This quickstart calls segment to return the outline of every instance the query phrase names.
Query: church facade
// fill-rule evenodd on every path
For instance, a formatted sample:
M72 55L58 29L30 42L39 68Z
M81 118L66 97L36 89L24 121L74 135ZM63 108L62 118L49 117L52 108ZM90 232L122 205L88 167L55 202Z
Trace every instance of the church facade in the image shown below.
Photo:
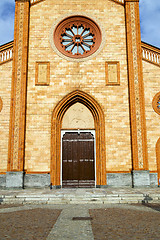
M0 47L0 177L0 187L7 188L40 187L46 187L50 186L54 188L67 187L103 187L112 186L116 187L129 186L137 187L151 186L155 187L160 185L160 49L145 43L141 41L139 11L139 0L60 0L15 0L15 18L14 41Z

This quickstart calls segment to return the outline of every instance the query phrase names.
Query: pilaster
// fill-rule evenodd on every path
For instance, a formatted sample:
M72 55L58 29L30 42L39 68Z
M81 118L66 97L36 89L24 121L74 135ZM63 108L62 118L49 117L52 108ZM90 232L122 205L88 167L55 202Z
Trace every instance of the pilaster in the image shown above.
M15 0L15 14L14 37L13 63L12 68L13 68L12 77L12 84L11 101L10 124L9 142L8 165L8 172L14 172L23 171L24 159L25 132L25 124L26 102L26 98L27 76L28 49L29 22L29 18L30 4L29 0Z
M125 0L126 27L127 35L127 40L128 62L128 72L129 84L130 106L131 129L132 143L132 152L133 166L133 170L148 170L148 160L147 147L146 126L145 113L144 90L143 81L142 64L141 41L140 27L139 10L139 0Z

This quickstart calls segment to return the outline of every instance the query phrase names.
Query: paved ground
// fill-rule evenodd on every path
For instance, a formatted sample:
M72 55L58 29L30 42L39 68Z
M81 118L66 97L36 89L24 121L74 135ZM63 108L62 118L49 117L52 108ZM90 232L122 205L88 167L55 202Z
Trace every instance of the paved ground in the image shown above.
M68 240L66 239L75 240L101 240L105 239L120 240L133 240L137 239L146 240L160 240L160 204L136 204L132 205L126 204L84 204L80 205L69 204L51 205L53 204L33 205L27 205L1 205L0 212L0 240L5 240L9 239L14 240L58 240ZM73 220L73 217L82 217L80 220ZM85 220L83 217L92 217L92 220Z

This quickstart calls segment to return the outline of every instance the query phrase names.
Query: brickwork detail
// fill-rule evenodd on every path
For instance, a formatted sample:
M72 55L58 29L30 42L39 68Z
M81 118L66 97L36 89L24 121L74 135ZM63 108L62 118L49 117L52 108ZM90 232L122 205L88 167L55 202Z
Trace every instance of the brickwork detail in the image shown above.
M22 54L23 36L23 29L24 11L24 3L22 3L20 4L19 17L19 32L18 49L17 70L17 75L16 90L15 109L15 114L14 133L14 143L13 160L14 158L13 165L13 169L17 169L18 165L18 154L19 136L20 118L20 112L21 98L20 100L21 94L21 79L22 61Z
M48 86L50 81L50 63L48 62L36 62L36 68L35 81L35 85L39 85Z
M9 134L9 130L10 110L10 104L11 92L11 88L12 68L12 62L10 61L11 62L7 62L4 64L0 65L0 98L2 99L2 103L0 100L0 110L1 108L0 115L0 174L3 173L5 173L7 169L8 153L8 146Z
M8 159L8 166L7 171L23 171L24 152L25 138L25 123L26 101L26 86L27 72L28 50L28 34L29 12L29 1L16 1L15 8L15 32L14 51L12 67L13 72L12 77L11 103L10 125L9 136Z
M0 96L0 113L2 110L3 104L2 99Z
M159 138L156 145L156 150L157 164L158 180L158 184L160 187L160 138Z
M140 96L139 83L138 70L137 53L137 44L136 35L135 12L135 8L134 3L132 3L130 4L131 8L131 19L132 37L133 57L133 61L134 77L135 98L136 112L137 133L138 150L139 168L143 168L143 159L142 142L142 136L141 123L141 119L140 102Z
M158 92L160 96L160 94L159 90L160 90L159 86L160 74L160 67L147 61L143 61L143 76L144 80L145 98L145 108L146 116L147 136L148 149L149 169L151 171L157 171L156 154L155 147L157 140L160 136L160 123L159 125L160 119L160 115L155 112L153 106L153 99L157 99L158 100L156 96Z
M125 3L126 20L127 32L127 37L128 59L128 72L129 80L130 102L131 125L132 141L132 150L133 166L133 170L148 170L148 162L147 141L146 130L145 107L144 95L143 76L142 67L141 44L140 26L139 11L139 1L134 1L126 0Z
M120 85L120 63L118 62L107 62L105 63L106 79L106 85Z

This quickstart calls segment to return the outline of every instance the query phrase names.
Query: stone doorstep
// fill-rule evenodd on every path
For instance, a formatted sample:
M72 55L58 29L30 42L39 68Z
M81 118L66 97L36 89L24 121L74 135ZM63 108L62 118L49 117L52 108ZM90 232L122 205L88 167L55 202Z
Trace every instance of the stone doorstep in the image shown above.
M141 200L142 199L143 201L144 197L142 196L137 197L133 196L127 197L126 196L123 196L119 198L123 200L124 199L130 199L128 200L133 199Z
M34 197L36 198L32 197L27 197L23 199L25 200L23 201L27 201L25 202L30 201L48 201L50 199L46 198L41 197L43 198Z
M123 193L125 194L119 194L117 195L121 197L124 196L128 197L132 196L136 196L134 197L139 196L143 197L145 195L142 193L137 193L139 194L132 193L134 194L130 193L132 194L127 194Z
M34 196L30 195L32 196L3 196L2 199L7 199L5 200L14 199L20 200L22 199L31 200L29 199L34 200L44 200L42 199L46 200L57 199L63 200L61 199L72 199L83 200L81 201L86 200L97 200L99 199L104 200L108 199L108 200L125 199L144 199L146 196L147 195L143 196L134 196L136 195L132 196L131 195L129 196L123 195L115 197L110 196L102 197L88 197L84 196L80 197L75 196L71 197L73 196L47 196L43 197L39 195L38 197L38 195ZM160 196L159 195L151 196L150 195L147 197L158 200L159 198L160 200Z
M1 198L3 199L7 199L16 198L16 195L5 195Z
M104 198L108 196L106 195L97 195L93 194L95 195L80 195L82 196L78 195L64 195L64 197L77 198L81 199L82 198Z
M25 200L9 199L11 200L4 201L0 204L18 204L16 203L23 204L114 204L125 203L129 204L134 203L142 203L142 198L141 200L131 199L126 199L108 200L100 200L96 201L86 200L82 201L69 199L59 199L57 202L57 199L53 201L54 200L39 200L41 199L35 200ZM160 200L153 200L151 201L147 201L150 203L160 203Z
M129 200L131 201L125 200L120 200L120 202L118 203L123 204L131 204L142 203L142 201L138 201L134 200L136 201L132 200L133 201Z

